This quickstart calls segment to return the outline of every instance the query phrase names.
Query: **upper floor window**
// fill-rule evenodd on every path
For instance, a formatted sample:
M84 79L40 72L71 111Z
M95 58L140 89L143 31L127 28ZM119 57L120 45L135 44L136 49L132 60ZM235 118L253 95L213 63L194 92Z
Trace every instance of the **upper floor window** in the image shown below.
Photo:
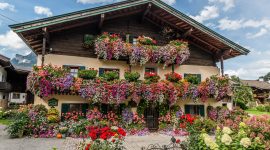
M185 73L184 75L184 79L191 83L196 84L197 84L201 83L202 79L201 78L201 74L189 74Z
M101 76L106 72L110 71L114 71L118 72L118 76L119 76L120 70L119 69L111 68L99 68L99 77L103 77Z
M85 67L83 66L77 66L73 65L75 66L71 65L65 65L62 67L70 69L70 74L75 77L78 77L78 74L79 70L85 70Z

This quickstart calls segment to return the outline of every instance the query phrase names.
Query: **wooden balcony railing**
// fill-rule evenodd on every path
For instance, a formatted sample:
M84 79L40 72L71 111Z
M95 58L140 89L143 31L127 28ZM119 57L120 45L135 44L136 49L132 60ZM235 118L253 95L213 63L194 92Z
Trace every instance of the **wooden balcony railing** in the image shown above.
M8 92L12 90L12 87L10 83L6 82L0 82L0 91L4 92Z

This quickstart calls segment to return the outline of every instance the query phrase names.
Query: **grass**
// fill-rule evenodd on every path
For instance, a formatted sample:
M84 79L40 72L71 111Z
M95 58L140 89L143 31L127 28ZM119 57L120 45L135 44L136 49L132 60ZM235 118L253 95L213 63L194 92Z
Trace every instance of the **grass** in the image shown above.
M8 125L13 122L11 121L13 120L6 119L0 119L0 125Z
M248 113L254 115L261 115L266 114L270 115L270 112L263 112L259 111L254 108L253 109L249 109L245 111Z

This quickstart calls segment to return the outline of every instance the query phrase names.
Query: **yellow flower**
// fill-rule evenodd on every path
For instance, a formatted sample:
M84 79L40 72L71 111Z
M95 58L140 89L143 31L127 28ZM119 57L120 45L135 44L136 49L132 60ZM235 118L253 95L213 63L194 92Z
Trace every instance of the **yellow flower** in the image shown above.
M224 134L221 139L221 142L225 144L226 145L230 145L232 141L231 137L227 134Z
M251 140L248 138L242 138L240 141L240 143L243 147L248 148L251 144Z
M248 126L243 122L242 121L239 125L240 128L246 128Z
M232 133L232 130L228 127L224 127L222 131L224 134L228 134L228 135Z

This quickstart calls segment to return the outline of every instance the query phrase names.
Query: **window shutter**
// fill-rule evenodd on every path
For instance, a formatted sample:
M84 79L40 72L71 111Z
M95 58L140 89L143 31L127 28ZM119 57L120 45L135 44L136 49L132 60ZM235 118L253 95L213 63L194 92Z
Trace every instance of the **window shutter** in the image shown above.
M205 117L205 110L204 105L200 105L199 107L200 115L203 117Z
M70 105L71 104L62 104L61 113L61 120L63 120L63 116L62 115L63 113L67 113L69 111Z
M80 65L79 70L85 70L87 68L85 66L81 66Z
M190 114L190 105L185 105L185 114Z
M134 36L130 35L129 36L129 43L130 43L134 44L133 43Z
M101 112L101 113L106 114L108 113L108 105L106 104L101 104L101 110L100 108Z
M89 108L89 104L82 104L82 113L86 114Z
M202 74L197 74L198 80L199 78L199 82L200 84L202 80L201 75Z
M99 68L99 77L101 77L104 73L104 68Z

